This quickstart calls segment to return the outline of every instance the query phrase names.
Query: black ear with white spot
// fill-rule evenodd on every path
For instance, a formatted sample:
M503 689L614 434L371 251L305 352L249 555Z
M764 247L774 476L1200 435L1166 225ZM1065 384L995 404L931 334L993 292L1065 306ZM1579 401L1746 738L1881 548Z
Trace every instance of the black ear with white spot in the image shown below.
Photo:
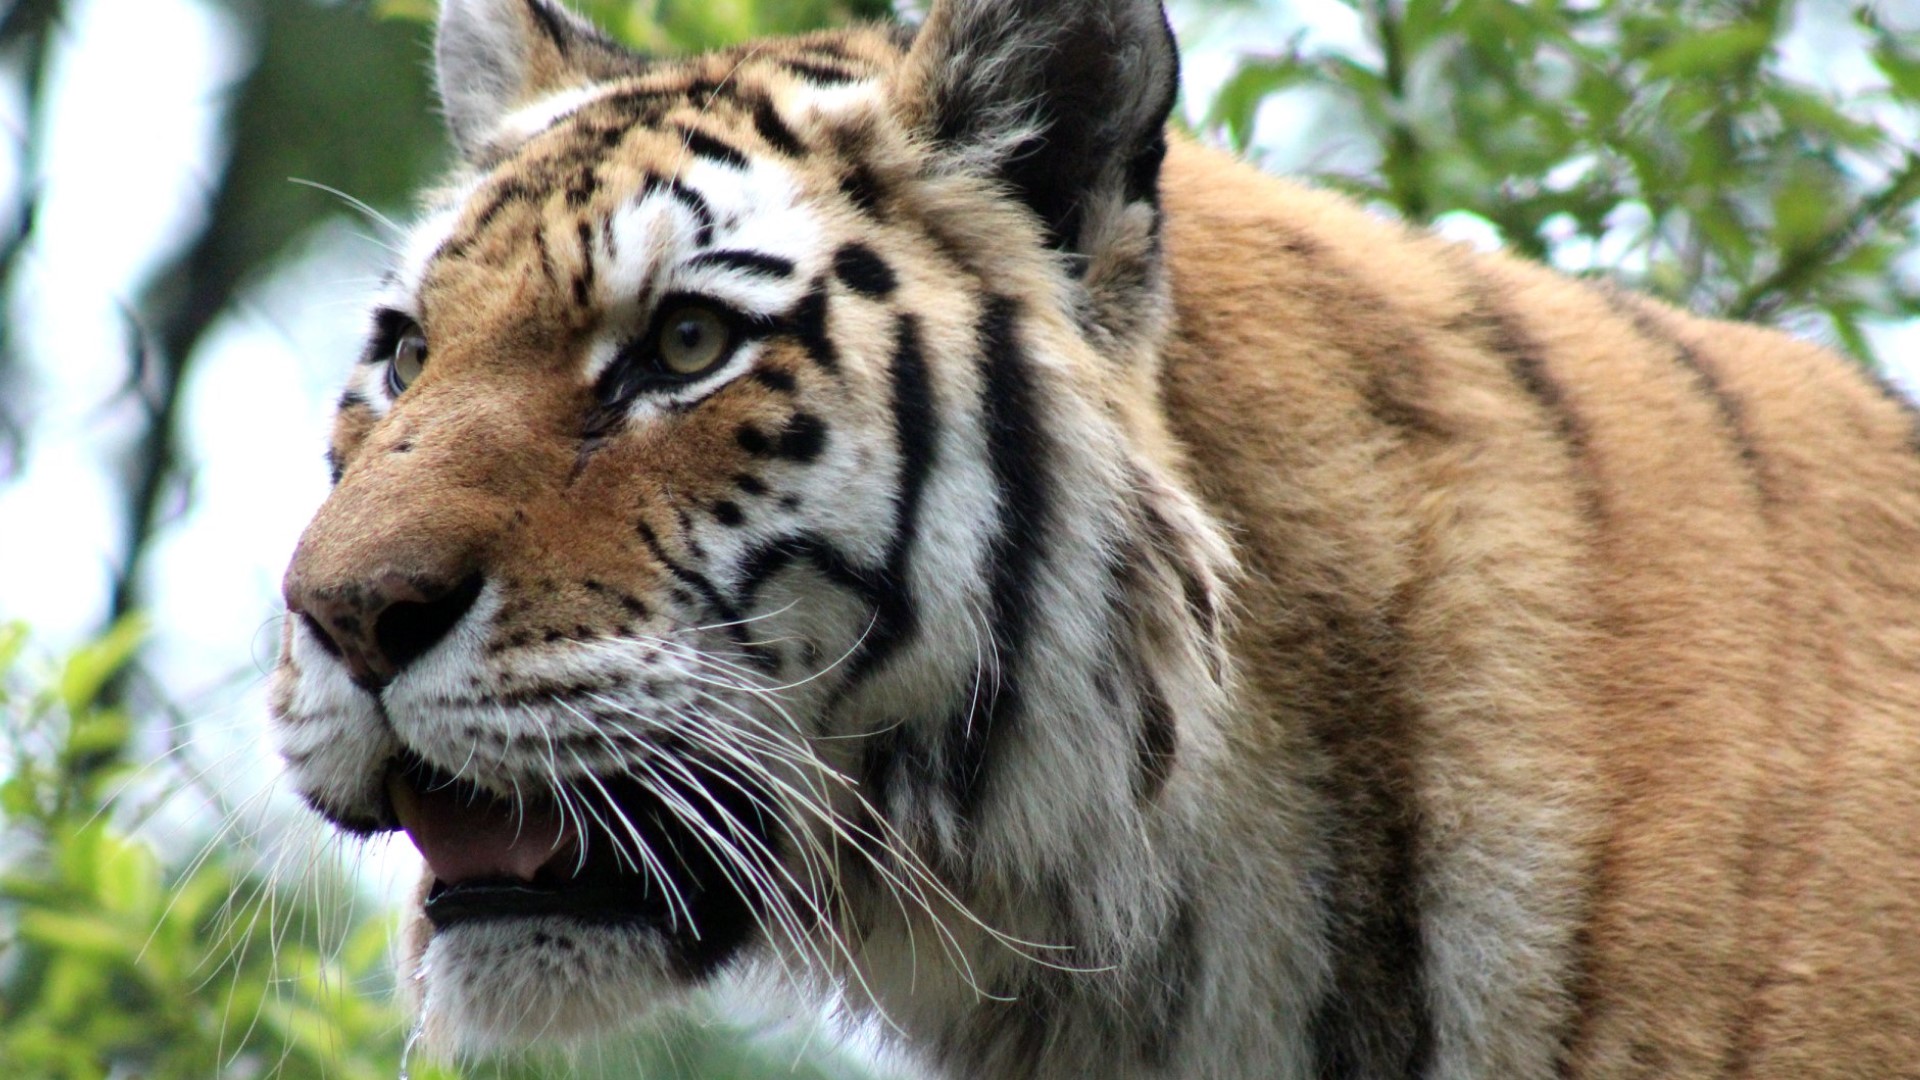
M1178 62L1172 35L1159 0L940 0L916 38L899 90L911 123L959 167L997 177L1039 216L1055 247L1089 255L1102 219L1131 203L1154 200L1165 147L1164 128L1177 92Z
M468 159L481 159L497 133L501 120L514 111L560 90L640 73L645 69L645 59L613 42L554 0L441 0L436 43L436 73L440 96L455 143Z

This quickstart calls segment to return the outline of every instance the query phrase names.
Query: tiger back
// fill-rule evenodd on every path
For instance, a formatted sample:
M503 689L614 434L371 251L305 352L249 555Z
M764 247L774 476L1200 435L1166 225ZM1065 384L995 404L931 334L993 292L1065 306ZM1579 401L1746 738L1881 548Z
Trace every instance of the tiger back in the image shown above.
M294 784L319 813L352 834L405 830L427 862L408 948L426 1034L465 1051L607 1032L719 979L838 1005L948 1077L1764 1077L1920 1075L1920 418L1870 375L1815 347L1415 233L1166 133L1178 63L1157 1L939 0L918 29L868 28L759 43L685 61L637 57L546 0L445 0L437 47L441 92L464 166L431 203L383 291L333 432L334 489L293 556L272 726Z

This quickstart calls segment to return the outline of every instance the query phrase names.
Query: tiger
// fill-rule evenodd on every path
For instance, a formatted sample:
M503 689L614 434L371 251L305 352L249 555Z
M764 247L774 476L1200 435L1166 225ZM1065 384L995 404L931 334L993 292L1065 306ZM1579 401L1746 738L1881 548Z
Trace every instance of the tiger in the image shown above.
M597 1038L719 985L838 1017L934 1075L956 1078L1920 1077L1920 413L1870 371L1777 331L1697 317L1628 290L1461 245L1255 168L1170 127L1180 59L1158 0L937 0L915 25L862 25L668 59L631 52L555 0L442 0L435 77L459 163L401 244L331 430L332 487L291 557L269 723L292 787L344 835L406 834L426 863L401 952L423 1039L457 1054Z

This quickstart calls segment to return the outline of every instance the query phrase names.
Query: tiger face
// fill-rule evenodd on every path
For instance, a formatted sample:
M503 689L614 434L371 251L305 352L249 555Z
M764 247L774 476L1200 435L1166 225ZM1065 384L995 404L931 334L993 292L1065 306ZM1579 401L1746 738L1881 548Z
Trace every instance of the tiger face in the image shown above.
M669 63L629 55L546 0L455 0L440 16L439 81L467 167L438 198L375 303L369 346L340 405L331 451L336 487L301 540L284 584L291 619L272 699L275 730L297 787L318 812L353 833L405 830L427 860L416 965L429 1029L462 1046L599 1030L762 955L817 983L878 987L905 974L916 932L964 956L999 941L977 972L964 961L929 981L935 993L973 993L987 969L1052 946L1072 929L987 911L1005 898L970 895L977 883L1104 875L1107 849L1154 860L1144 809L1169 796L1177 712L1205 712L1223 684L1215 583L1226 562L1216 537L1173 479L1152 414L1126 405L1147 378L1164 301L1153 256L1155 177L1175 69L1157 6L1116 27L1092 10L1021 29L1020 4L952 5L919 34L850 30ZM1005 82L969 82L967 50L1015 48L1034 32L1075 56L1149 88L1041 161L1029 146L1048 122L1027 100L1058 76L1008 69ZM1034 772L1015 751L1052 745L1099 766L1079 781ZM1150 926L1177 917L1160 897L1102 917ZM1156 45L1138 56L1102 56L1120 32ZM1103 110L1075 81L1060 102Z

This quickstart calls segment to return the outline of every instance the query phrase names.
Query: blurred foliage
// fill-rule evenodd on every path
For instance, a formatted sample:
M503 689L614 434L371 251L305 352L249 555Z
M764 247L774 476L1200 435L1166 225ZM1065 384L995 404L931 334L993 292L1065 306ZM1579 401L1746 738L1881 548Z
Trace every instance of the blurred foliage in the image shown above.
M403 1063L407 1022L393 997L390 918L376 914L328 859L281 859L281 874L254 867L226 835L196 836L183 854L170 852L139 827L167 799L190 794L196 770L173 755L139 769L127 765L137 726L123 709L101 703L100 694L137 648L144 628L130 619L56 663L33 671L24 626L0 625L0 761L9 777L0 784L0 1059L10 1080L250 1080L257 1077L303 1080L454 1080L455 1070L419 1054ZM568 1058L539 1057L473 1066L466 1076L524 1080L540 1077L854 1080L865 1071L827 1048L802 1048L796 1035L766 1036L712 1013L662 1019L657 1029Z
M228 92L228 154L210 193L206 224L176 257L157 271L134 309L138 332L130 382L148 417L127 459L121 564L116 572L110 617L121 618L138 607L141 564L155 532L187 499L171 495L185 487L189 475L179 458L179 409L195 348L236 296L267 273L315 225L339 212L346 198L292 181L320 184L373 206L400 206L425 177L446 160L445 139L437 122L417 27L369 18L364 5L293 0L219 0L251 39L251 63Z
M0 1059L18 1080L130 1077L195 1079L266 1076L393 1080L400 1019L375 995L342 992L389 984L385 926L359 915L350 885L311 869L296 883L281 883L246 865L230 846L201 838L196 856L170 858L128 826L142 816L136 800L117 797L138 784L163 799L180 783L166 763L138 772L124 763L136 728L126 711L101 703L100 693L137 648L143 627L129 619L44 672L28 673L26 630L17 625L0 628L0 706L9 776L0 788Z
M1809 0L1607 1L1571 5L1551 0L1346 0L1366 28L1367 48L1342 51L1297 36L1284 50L1243 60L1207 112L1205 124L1244 149L1253 142L1260 109L1282 95L1331 102L1343 140L1358 139L1365 169L1321 173L1318 178L1421 224L1461 211L1491 222L1504 246L1568 267L1609 273L1701 312L1828 332L1857 356L1871 361L1865 321L1920 318L1920 268L1896 266L1920 244L1920 18L1898 29L1877 15L1893 5L1821 6ZM1796 78L1787 62L1788 36L1802 19L1850 21L1857 48L1821 58L1831 68L1855 67L1877 78L1871 91L1842 95Z
M21 180L16 191L3 193L7 201L0 205L0 482L13 474L25 439L25 418L15 404L21 396L14 389L19 380L14 337L4 303L32 236L40 196L33 178L38 161L38 142L28 130L4 132L14 158L20 163ZM61 0L14 0L0 18L0 78L17 86L25 115L34 117L41 111L43 78L55 45L55 31Z
M629 45L651 53L675 54L723 46L760 36L797 33L824 27L845 25L857 20L890 19L893 6L885 0L569 0L571 8ZM383 14L425 22L431 20L437 6L434 0L379 0L375 8Z

